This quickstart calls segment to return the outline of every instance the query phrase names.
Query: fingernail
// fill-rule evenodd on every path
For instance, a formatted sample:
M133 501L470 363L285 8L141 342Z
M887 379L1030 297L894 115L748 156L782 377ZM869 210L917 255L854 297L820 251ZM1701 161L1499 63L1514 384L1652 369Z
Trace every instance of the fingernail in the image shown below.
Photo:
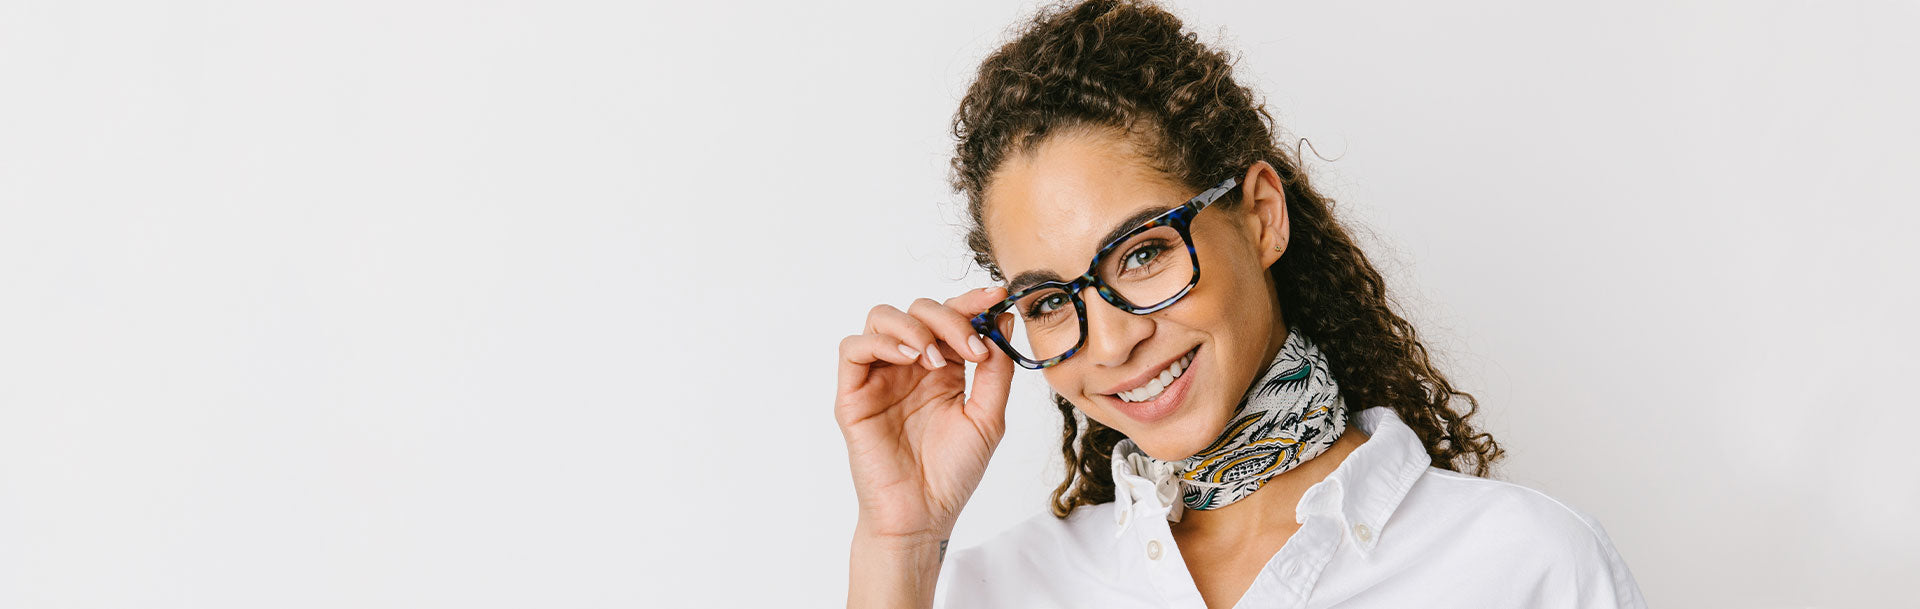
M920 353L917 351L903 344L898 346L899 350L905 355L911 358L918 358Z
M930 344L925 351L929 359L933 364L935 368L943 367L946 363L935 345Z
M976 356L982 356L986 355L986 348L979 335L973 335L968 338L969 345Z

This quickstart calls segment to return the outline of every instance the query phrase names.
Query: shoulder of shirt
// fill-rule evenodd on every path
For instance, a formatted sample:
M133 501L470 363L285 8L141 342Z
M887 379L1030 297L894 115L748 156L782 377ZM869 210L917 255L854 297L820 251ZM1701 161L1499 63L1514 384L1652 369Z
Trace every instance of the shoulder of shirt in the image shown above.
M1592 515L1543 491L1508 481L1478 477L1431 466L1411 493L1424 494L1425 510L1453 510L1460 513L1439 515L1442 520L1470 524L1459 532L1471 536L1491 554L1533 571L1534 585L1557 589L1568 598L1581 598L1579 606L1640 607L1646 606L1634 577L1600 522Z
M1426 477L1444 488L1424 489L1445 494L1467 494L1450 503L1461 507L1483 511L1491 510L1508 526L1536 526L1535 533L1555 533L1576 537L1588 536L1603 541L1608 539L1604 529L1592 515L1540 490L1508 481L1474 476L1430 466Z

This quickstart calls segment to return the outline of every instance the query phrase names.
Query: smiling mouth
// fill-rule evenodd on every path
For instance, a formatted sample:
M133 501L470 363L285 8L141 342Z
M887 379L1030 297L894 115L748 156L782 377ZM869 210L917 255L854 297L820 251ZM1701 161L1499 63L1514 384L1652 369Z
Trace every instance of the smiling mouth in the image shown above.
M1164 369L1156 376L1140 386L1130 390L1109 394L1127 403L1136 403L1149 401L1159 396L1190 368L1198 347L1196 346Z

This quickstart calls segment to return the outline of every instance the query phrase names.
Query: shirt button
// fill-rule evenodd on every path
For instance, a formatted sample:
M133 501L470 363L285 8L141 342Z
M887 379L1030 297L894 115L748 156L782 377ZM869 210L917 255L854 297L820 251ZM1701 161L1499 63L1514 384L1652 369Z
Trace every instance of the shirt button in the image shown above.
M1122 509L1119 514L1118 523L1122 525L1126 524L1129 518L1130 514L1130 510L1126 509Z
M1372 529L1367 525L1363 523L1354 525L1353 530L1358 539L1363 543L1370 542L1372 537Z
M1150 540L1147 545L1147 555L1150 560L1158 560L1161 556L1162 552L1161 545L1157 540Z

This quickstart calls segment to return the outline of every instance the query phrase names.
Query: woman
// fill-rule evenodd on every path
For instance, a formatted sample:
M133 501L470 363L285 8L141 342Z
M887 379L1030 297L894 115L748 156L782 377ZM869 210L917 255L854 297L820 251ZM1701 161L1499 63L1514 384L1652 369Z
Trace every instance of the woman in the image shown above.
M1033 607L1323 607L1604 607L1644 605L1632 575L1595 519L1532 489L1485 478L1503 451L1469 422L1477 405L1434 368L1413 327L1389 307L1383 281L1296 162L1278 147L1270 116L1232 76L1229 56L1202 46L1172 15L1140 2L1095 1L1045 12L982 64L955 117L954 187L968 197L974 260L1002 285L870 311L864 331L841 342L836 417L846 439L860 510L851 559L850 606ZM1002 436L1010 380L1016 366L1042 370L1062 416L1067 478L1053 494L1051 510L947 560L947 538ZM969 388L964 361L977 365Z

